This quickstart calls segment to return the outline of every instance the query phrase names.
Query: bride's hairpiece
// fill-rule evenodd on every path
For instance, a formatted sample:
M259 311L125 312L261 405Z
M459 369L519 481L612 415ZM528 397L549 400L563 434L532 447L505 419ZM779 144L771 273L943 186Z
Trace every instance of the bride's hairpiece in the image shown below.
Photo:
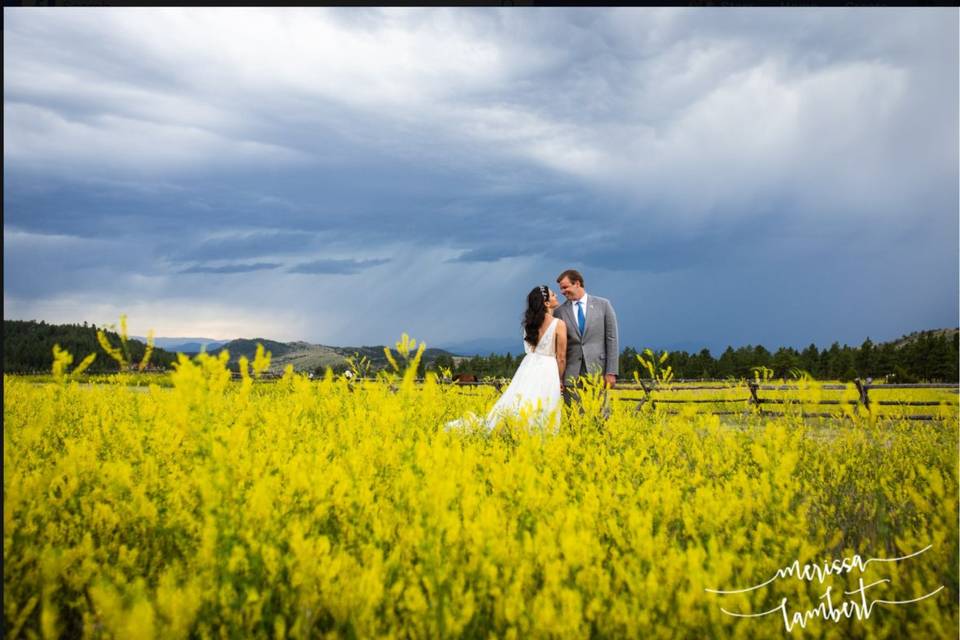
M540 289L541 293L545 302L549 299L549 292L547 287L542 285L541 284Z

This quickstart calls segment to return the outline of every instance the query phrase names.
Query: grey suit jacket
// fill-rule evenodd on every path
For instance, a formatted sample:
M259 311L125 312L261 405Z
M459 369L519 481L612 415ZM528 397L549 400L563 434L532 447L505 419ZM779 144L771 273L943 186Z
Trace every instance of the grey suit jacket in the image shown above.
M567 299L553 314L567 324L567 359L564 377L568 380L572 380L581 375L598 372L617 375L619 366L619 352L617 320L613 307L607 299L588 294L585 329L582 337L579 332L574 303Z

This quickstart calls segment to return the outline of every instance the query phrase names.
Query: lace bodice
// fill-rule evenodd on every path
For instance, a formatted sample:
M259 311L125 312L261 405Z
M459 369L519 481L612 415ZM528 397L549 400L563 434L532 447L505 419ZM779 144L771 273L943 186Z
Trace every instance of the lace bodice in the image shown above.
M555 357L556 353L554 336L559 318L554 318L544 333L535 349L531 347L528 342L524 339L524 348L526 354L535 353L546 356Z

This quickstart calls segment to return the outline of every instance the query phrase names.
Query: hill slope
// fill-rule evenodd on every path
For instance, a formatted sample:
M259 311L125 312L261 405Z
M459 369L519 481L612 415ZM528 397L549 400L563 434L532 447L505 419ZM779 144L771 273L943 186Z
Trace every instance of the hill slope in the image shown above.
M925 331L917 331L901 337L895 340L890 341L895 347L900 348L914 343L924 338L935 338L943 336L950 340L960 333L960 328L944 328Z
M256 352L257 344L263 344L265 350L271 353L270 371L278 372L283 370L288 364L292 364L295 371L312 371L330 368L344 368L348 366L347 359L356 355L367 358L374 370L388 366L383 346L345 347L335 347L304 342L300 341L287 343L257 338L255 339L239 339L231 341L209 353L216 355L225 350L229 352L231 363L237 362L242 355L252 361ZM441 357L453 355L443 349L427 348L423 357L424 364L431 364Z
M97 327L93 325L68 324L64 325L49 324L42 321L4 320L3 349L4 373L50 372L53 360L52 350L55 343L74 356L73 367L92 352L98 354L89 372L113 372L119 369L118 363L105 353L97 338ZM151 365L167 369L176 359L176 354L155 347L150 360ZM138 363L142 360L146 347L145 343L130 337L127 342L132 362ZM120 337L115 331L105 331L109 341L115 348L120 346Z

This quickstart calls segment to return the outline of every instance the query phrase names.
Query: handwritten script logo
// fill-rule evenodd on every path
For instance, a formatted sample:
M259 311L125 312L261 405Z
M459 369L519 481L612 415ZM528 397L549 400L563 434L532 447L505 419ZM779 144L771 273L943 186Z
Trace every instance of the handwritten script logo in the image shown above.
M866 584L861 576L858 581L859 588L849 591L843 591L843 595L858 597L834 604L833 586L828 586L819 599L824 601L812 609L790 613L787 604L787 597L783 598L778 606L760 613L739 613L720 608L727 615L744 618L761 617L781 611L785 628L789 633L798 623L803 629L811 619L816 617L837 622L841 619L856 616L858 620L869 619L875 604L908 604L918 602L934 595L943 589L943 585L931 592L915 598L904 600L867 599L866 590L891 580L882 579ZM820 584L830 575L849 573L856 568L862 574L871 562L896 562L917 556L930 549L932 544L918 551L897 558L871 558L864 560L858 555L819 564L806 564L801 567L798 560L778 570L771 578L757 585L740 589L704 589L708 592L720 595L725 595L750 592L768 585L781 578L794 577L802 581L818 580Z

